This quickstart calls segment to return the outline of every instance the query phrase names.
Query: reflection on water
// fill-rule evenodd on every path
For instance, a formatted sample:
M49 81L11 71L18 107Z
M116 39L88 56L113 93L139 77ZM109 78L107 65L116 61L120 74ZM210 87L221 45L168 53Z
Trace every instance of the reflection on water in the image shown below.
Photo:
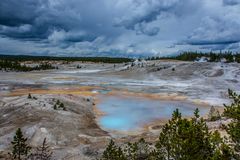
M176 101L164 101L141 98L133 97L105 96L100 97L101 100L97 107L102 111L107 114L101 117L99 122L101 126L105 129L110 130L127 131L131 131L141 129L142 126L154 120L163 118L170 118L173 111L178 107L183 116L192 116L194 111L197 106L189 103ZM200 115L206 114L208 108L200 108Z

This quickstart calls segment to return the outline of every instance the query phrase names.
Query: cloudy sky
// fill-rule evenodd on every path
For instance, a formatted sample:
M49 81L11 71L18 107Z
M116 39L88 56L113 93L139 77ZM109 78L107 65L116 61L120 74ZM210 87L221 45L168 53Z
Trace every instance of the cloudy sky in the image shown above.
M159 55L163 56L178 53L182 51L197 50L206 51L210 50L214 51L225 50L239 51L240 47L240 0L0 0L0 54L20 54L43 55L72 56L140 56Z

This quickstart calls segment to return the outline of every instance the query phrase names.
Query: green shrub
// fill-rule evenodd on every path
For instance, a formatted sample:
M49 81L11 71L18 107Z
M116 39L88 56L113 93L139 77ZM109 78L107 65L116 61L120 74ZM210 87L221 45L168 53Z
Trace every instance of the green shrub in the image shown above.
M232 98L232 103L229 105L225 105L224 103L225 109L224 108L224 113L223 115L227 117L232 119L231 123L226 126L226 130L228 134L229 134L231 139L231 143L235 144L234 145L234 148L236 155L235 155L237 159L240 159L240 95L239 95L231 90L228 90L229 96L231 100Z

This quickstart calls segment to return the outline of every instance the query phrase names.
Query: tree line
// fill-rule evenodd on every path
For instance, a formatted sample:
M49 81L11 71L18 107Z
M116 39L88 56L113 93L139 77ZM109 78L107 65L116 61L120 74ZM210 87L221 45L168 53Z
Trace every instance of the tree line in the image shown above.
M22 65L19 61L13 60L15 61L10 60L6 60L7 59L3 60L0 60L0 70L9 71L18 71L25 72L37 70L44 70L53 69L57 69L59 68L55 67L48 63L42 63L39 65L32 67L28 66L24 64Z
M180 53L181 54L175 56L159 57L149 57L145 59L148 60L153 60L170 59L174 60L189 61L195 61L199 58L203 57L207 58L207 61L210 62L219 62L223 59L225 59L227 64L228 63L235 62L240 63L240 53L234 53L229 51L227 52L221 53L223 52L218 53L210 52L202 53L204 52L198 52L188 51L190 52L186 52Z
M104 63L125 63L133 61L131 58L115 57L63 57L45 56L39 56L21 55L0 55L0 60L4 60L19 61L66 61L71 62L78 61L87 62Z

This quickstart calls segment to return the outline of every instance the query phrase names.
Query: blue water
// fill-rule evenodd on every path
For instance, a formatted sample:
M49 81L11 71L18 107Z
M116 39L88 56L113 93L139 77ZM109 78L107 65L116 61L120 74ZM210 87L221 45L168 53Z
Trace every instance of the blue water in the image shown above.
M186 103L178 101L164 101L132 97L125 97L113 96L107 97L103 96L105 97L101 97L101 102L96 106L101 110L107 114L101 117L99 122L101 127L108 130L127 131L131 131L139 129L145 124L146 124L157 119L166 118L171 118L173 111L177 108L179 109L183 116L192 116L194 111L198 107L190 103ZM200 114L205 114L207 111L206 107L205 109L200 109Z

